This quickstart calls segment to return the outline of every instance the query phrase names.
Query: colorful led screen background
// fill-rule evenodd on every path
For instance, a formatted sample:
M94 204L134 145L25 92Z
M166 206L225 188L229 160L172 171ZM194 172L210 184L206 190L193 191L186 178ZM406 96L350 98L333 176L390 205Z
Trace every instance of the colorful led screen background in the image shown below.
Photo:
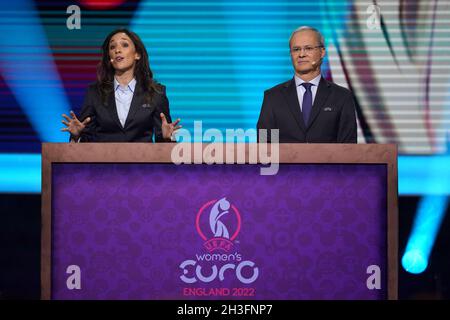
M41 142L66 141L68 135L60 133L60 114L71 109L79 112L87 84L95 80L95 67L100 58L99 48L106 35L117 27L129 27L141 36L150 54L150 63L156 79L166 85L173 116L181 118L185 128L193 130L193 121L202 120L203 129L255 128L265 90L293 76L288 47L289 34L298 26L309 25L321 30L326 40L327 55L323 65L323 76L353 90L357 103L360 142L396 143L401 154L432 154L445 152L450 124L450 6L448 1L335 1L329 0L307 1L118 1L42 1L18 0L0 9L2 16L1 27L6 37L0 47L0 152L39 152ZM80 29L69 29L66 24L72 12L66 13L69 5L77 5L81 11Z

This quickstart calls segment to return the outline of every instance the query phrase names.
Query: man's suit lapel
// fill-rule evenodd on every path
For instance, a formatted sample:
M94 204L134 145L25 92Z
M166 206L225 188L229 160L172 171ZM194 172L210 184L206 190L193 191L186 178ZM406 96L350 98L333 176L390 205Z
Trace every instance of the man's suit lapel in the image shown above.
M300 128L304 131L306 131L306 127L305 127L298 99L297 91L294 78L292 80L285 85L285 92L284 92L289 108Z
M123 128L120 122L117 111L117 107L115 101L115 91L113 91L110 95L108 101L108 106L107 108L111 116L114 120L118 126L119 128L123 130Z
M330 94L330 86L328 82L322 77L319 83L319 85L316 94L311 112L310 117L307 128L309 128L317 117L322 109L323 109L323 106L327 99L329 94Z
M142 90L140 88L139 83L136 83L135 89L128 114L125 123L124 128L126 129L130 122L131 122L140 106L142 105L141 101L142 93L141 95Z

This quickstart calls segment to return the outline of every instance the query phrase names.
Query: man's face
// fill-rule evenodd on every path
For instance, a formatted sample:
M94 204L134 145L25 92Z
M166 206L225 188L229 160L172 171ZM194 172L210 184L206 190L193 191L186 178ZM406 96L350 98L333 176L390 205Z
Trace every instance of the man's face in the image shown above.
M295 70L298 75L303 75L319 71L322 62L321 58L325 57L325 49L321 47L317 47L320 45L319 40L317 35L314 31L310 30L303 30L295 33L292 38L290 44L290 48L292 63Z

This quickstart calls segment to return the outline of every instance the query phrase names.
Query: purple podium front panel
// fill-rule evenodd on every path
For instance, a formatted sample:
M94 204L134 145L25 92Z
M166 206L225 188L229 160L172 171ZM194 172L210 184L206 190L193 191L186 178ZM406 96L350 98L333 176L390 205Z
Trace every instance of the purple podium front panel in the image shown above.
M256 299L260 300L297 299L387 299L387 229L386 166L381 164L282 164L276 176L260 176L260 165L211 165L135 164L65 164L52 164L52 299ZM374 288L367 283L375 283L372 270L379 270L378 286Z

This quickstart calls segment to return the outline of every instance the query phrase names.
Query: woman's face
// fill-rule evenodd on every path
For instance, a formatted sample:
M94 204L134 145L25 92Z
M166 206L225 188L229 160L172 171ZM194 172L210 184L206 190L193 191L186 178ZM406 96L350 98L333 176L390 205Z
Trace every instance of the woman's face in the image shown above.
M116 33L111 39L109 43L109 53L110 61L117 74L121 74L127 71L131 70L131 72L134 72L136 61L140 59L140 55L136 51L135 46L133 42L126 33Z

